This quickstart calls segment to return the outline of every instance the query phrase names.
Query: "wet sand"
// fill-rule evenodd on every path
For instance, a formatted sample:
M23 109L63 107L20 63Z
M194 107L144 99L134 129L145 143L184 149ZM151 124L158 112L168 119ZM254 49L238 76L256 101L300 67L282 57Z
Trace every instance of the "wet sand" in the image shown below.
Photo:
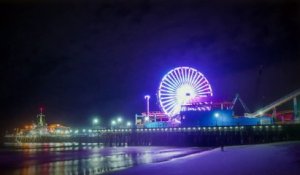
M252 145L236 146L224 147L224 152L219 148L179 158L175 158L169 161L158 163L154 163L138 166L120 171L117 171L109 174L120 175L132 175L136 174L151 175L180 175L178 174L187 175L210 175L208 174L217 175L266 175L264 174L273 175L284 175L282 174L296 175L300 175L300 141L296 141L294 142L286 142L266 144Z

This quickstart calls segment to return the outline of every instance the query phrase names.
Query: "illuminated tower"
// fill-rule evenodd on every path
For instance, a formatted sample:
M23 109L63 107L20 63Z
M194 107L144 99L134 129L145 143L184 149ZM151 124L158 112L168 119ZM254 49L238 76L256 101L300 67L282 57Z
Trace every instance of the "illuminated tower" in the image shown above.
M42 127L46 126L45 119L45 115L43 113L43 109L41 106L40 110L40 114L37 115L37 125L38 127Z

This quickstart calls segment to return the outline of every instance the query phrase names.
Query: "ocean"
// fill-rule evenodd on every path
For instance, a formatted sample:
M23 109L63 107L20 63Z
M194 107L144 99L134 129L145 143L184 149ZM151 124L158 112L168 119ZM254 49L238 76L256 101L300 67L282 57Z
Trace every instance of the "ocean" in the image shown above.
M80 144L76 143L29 143L19 144L13 143L11 144L5 144L0 150L0 174L11 175L18 175L41 174L45 175L60 174L104 174L144 164L167 161L177 158L201 152L210 148L186 147L146 146L114 147L105 147L96 143L84 143Z

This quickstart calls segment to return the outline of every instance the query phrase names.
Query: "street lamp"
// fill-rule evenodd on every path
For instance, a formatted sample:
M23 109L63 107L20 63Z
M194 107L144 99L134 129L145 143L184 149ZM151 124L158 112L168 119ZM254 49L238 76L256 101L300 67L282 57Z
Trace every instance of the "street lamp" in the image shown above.
M146 99L146 103L147 109L146 108L147 112L146 110L147 115L146 113L147 117L149 117L149 103L150 95L145 95L144 98Z
M214 112L214 116L216 119L216 125L218 125L218 119L220 115L217 111L215 114Z
M122 118L120 117L117 118L118 123L121 123L122 122Z
M98 118L94 118L92 122L94 124L92 125L97 125L99 123L99 119Z
M131 122L128 121L126 125L128 126L126 127L130 127L131 126Z
M111 121L111 125L112 129L116 124L116 121L114 120Z
M217 111L214 115L217 119L220 115Z

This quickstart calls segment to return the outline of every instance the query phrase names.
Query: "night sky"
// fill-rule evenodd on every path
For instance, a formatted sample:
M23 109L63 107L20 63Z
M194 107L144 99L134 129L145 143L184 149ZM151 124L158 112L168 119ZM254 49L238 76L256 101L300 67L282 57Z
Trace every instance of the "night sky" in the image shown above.
M296 1L262 0L258 1L201 2L197 0L146 0L97 0L99 1L38 2L30 1L16 2L1 2L0 10L1 26L1 50L0 73L1 80L0 97L1 108L0 113L2 131L34 120L40 106L45 106L48 124L60 122L70 126L89 125L92 116L97 115L104 121L118 114L134 121L134 114L145 111L144 94L151 94L151 110L159 110L155 96L162 76L176 66L191 66L203 73L211 83L216 99L231 101L237 91L252 111L267 104L300 87L300 3Z

